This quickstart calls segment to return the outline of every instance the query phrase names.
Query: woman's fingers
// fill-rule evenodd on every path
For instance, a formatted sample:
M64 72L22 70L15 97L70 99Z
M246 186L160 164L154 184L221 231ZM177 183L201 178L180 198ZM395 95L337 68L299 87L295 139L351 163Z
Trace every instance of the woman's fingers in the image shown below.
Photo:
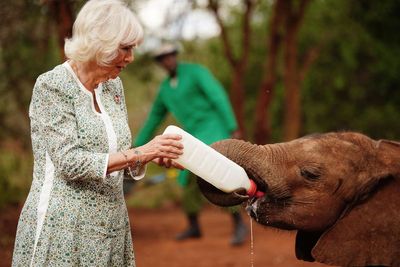
M162 158L155 158L151 160L152 162L160 166L163 166Z
M146 155L147 161L151 161L155 158L176 159L183 154L183 144L179 141L182 137L176 134L167 134L163 135L156 136L153 140L141 147L141 152ZM169 164L170 167L172 163L166 163L164 159L161 164Z
M165 134L157 136L158 137L169 139L180 140L182 139L182 136L177 134Z
M170 159L164 159L164 163L163 163L166 168L170 168L172 165L172 160Z
M152 161L160 166L164 166L168 168L173 167L180 169L184 169L185 168L172 160L179 158L179 156L183 154L183 144L179 141L183 138L179 135L175 134L165 134L163 135L159 135L155 137L149 142L140 148L141 151L144 155L148 161Z
M162 135L155 138L156 142L164 146L170 146L175 147L181 149L183 149L183 146L181 142L179 140L182 138L178 135Z
M183 167L176 163L171 160L171 159L160 157L161 158L156 158L151 161L157 164L157 165L162 166L168 168L174 167L176 168L183 169Z
M165 158L161 157L160 158L156 158L152 160L152 162L160 166L168 168L174 168L181 169L181 170L185 169L184 167L170 159Z
M160 144L160 150L163 152L171 153L179 155L183 154L183 146L181 142L176 140L178 140L182 139L180 135L172 134L164 134L166 135L161 135L157 137L159 146Z
M171 166L175 168L183 170L184 169L186 169L184 167L177 163L173 161L171 161Z

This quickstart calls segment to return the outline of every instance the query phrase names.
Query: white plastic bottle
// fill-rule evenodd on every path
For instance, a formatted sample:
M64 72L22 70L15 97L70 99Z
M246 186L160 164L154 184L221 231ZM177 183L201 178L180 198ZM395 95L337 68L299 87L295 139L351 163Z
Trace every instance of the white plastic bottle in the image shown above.
M240 188L245 188L249 196L255 196L253 195L261 196L262 192L257 192L256 184L248 177L244 169L240 166L193 136L177 126L170 125L165 129L164 134L178 134L182 136L182 140L181 141L184 147L183 154L179 158L174 161L208 182L217 188L228 193Z

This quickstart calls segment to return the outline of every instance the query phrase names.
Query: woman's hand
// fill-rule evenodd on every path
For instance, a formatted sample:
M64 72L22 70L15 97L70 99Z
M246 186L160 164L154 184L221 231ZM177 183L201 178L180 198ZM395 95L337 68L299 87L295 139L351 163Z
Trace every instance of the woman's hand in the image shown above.
M165 158L161 157L153 160L151 161L153 162L160 166L166 167L167 168L171 168L171 167L183 170L185 168L179 164L175 162L170 159Z
M139 155L141 163L145 164L152 161L162 166L171 167L182 167L177 164L172 162L171 160L176 159L183 154L183 144L179 141L182 137L176 134L165 134L163 135L159 135L146 144L142 146L134 148L139 151Z

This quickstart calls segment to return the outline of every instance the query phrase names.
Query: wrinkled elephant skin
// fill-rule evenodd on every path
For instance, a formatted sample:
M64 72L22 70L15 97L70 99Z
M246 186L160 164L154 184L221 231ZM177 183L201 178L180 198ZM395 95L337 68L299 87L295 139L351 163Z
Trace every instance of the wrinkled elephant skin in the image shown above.
M256 145L233 139L225 140L212 144L215 149L243 167L251 178L255 181L259 189L266 193L264 197L248 199L241 190L228 194L220 191L199 178L199 186L203 193L212 203L223 206L235 205L247 201L247 211L259 224L290 230L297 230L296 245L296 255L299 259L322 262L328 264L344 266L366 266L371 265L400 266L400 143L386 140L375 141L362 134L349 132L312 135L284 143L265 145Z

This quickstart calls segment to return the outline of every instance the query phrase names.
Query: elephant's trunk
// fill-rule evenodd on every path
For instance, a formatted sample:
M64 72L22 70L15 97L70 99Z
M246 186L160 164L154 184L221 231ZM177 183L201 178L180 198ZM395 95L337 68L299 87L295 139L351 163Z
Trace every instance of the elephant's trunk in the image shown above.
M255 154L254 153L255 149L259 146L241 140L231 139L226 139L228 140L223 140L212 144L212 147L219 152L240 165L245 161L247 165L249 155L250 156Z
M257 163L254 163L254 159L258 157L255 154L260 147L247 142L231 139L215 142L212 146L217 151L238 164L245 167L246 171L251 170L251 169L256 170ZM208 200L217 205L222 206L231 206L239 204L247 200L248 198L247 194L245 189L239 189L231 193L226 193L221 191L210 184L201 179L197 179L201 190ZM262 180L257 178L252 177L261 190L266 189L261 186L260 188L260 184L264 184Z

